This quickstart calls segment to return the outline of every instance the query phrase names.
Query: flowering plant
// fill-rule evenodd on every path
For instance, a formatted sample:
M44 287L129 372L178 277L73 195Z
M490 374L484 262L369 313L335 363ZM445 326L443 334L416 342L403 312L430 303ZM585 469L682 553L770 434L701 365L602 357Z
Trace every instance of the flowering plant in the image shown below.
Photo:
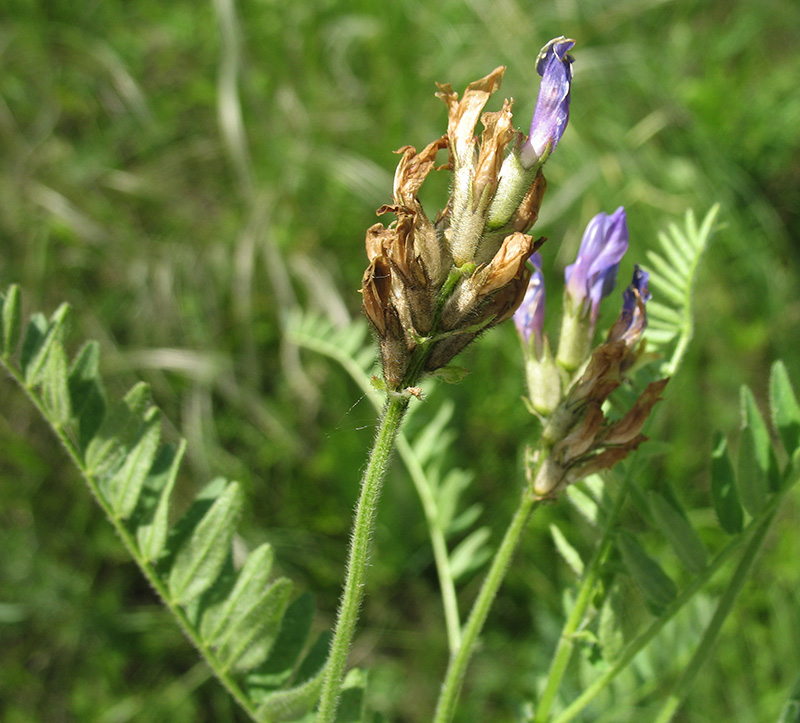
M691 631L694 652L664 656L689 662L665 676L653 674L635 694L652 699L659 683L668 691L655 721L670 721L697 676L800 469L800 408L784 365L774 364L770 384L771 433L749 388L742 391L742 432L735 466L721 436L712 459L710 495L718 528L704 540L668 483L646 481L643 450L653 455L659 447L645 444L653 416L692 339L692 286L700 257L714 227L716 209L698 226L688 213L685 230L673 226L654 251L629 234L625 209L595 215L588 223L575 260L565 267L560 320L553 320L552 245L531 234L546 194L544 168L563 139L569 118L573 75L572 40L560 36L544 46L536 64L541 84L528 134L515 130L510 99L497 111L483 111L506 71L502 67L468 85L461 97L447 84L438 88L447 109L447 132L423 148L401 147L390 200L377 214L393 220L367 228L362 308L379 347L381 378L367 379L375 350L363 346L367 325L355 323L342 330L319 328L305 318L286 321L286 339L339 361L381 412L377 432L361 482L334 634L309 641L313 610L309 595L293 596L290 580L272 575L274 551L267 541L249 552L235 530L246 501L242 485L218 478L206 486L172 526L170 506L186 444L162 442L162 416L145 384L137 384L118 402L110 402L99 373L99 345L90 341L69 361L65 348L71 310L64 304L49 318L35 313L24 326L19 288L13 284L0 299L0 362L47 421L143 575L234 701L255 721L375 722L365 702L366 674L348 666L368 574L382 481L396 447L419 495L441 593L449 657L432 720L445 723L456 719L461 691L495 599L534 511L556 504L578 508L582 529L595 536L592 555L583 556L572 525L551 524L552 543L578 577L577 588L564 590L565 618L547 673L511 692L521 721L566 723L585 711L591 719L615 715L603 707L609 699L631 700L614 686L668 624L671 635L696 593L737 553L739 562L714 607ZM425 400L428 377L462 382L467 371L452 364L459 353L486 331L512 318L521 344L519 386L528 415L519 430L520 483L503 489L517 501L497 550L488 550L489 528L471 529L480 511L457 509L470 474L445 467L447 408L443 406L412 440L401 429L410 406ZM432 213L420 201L420 189L432 173L450 173L452 190L444 208ZM616 281L629 246L636 259L615 320L605 328L601 307L614 309ZM650 527L669 545L675 558L663 563L647 553L639 532ZM472 607L462 622L457 582L488 565L479 589L466 591ZM633 582L652 621L632 619ZM634 504L636 535L622 515L629 499Z

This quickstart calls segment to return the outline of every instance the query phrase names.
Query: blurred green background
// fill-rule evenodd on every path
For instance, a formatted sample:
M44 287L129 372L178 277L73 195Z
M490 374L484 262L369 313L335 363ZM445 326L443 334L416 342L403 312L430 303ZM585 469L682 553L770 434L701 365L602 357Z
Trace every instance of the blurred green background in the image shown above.
M444 132L447 119L433 82L450 82L457 90L501 64L509 66L500 95L514 96L517 124L525 128L536 100L538 48L558 34L578 40L569 130L546 168L549 186L537 232L550 238L544 252L555 332L559 280L591 215L625 205L632 236L622 280L664 227L692 208L700 217L719 200L721 226L704 261L697 290L697 340L659 410L654 434L672 444L642 485L671 483L700 523L709 518L708 459L714 428L733 434L738 426L738 386L748 382L763 400L769 361L780 356L800 383L800 89L800 5L792 0L540 0L406 0L191 1L6 0L0 12L0 284L21 283L28 310L52 310L65 299L75 308L75 343L97 337L104 351L103 372L113 396L143 378L189 448L179 495L185 500L217 473L243 481L250 500L242 535L248 544L271 540L284 573L317 596L319 627L328 626L335 609L358 478L372 436L373 410L340 368L290 345L280 331L291 308L317 309L339 325L358 315L364 232L389 196L397 147L424 145ZM125 554L82 483L19 390L4 380L0 395L0 721L235 721L244 719L208 674ZM361 633L352 660L374 669L372 705L397 721L423 721L430 715L447 654L435 576L418 502L399 464L386 485ZM680 721L773 721L800 669L799 500L793 495L725 632L713 664L702 670ZM559 630L562 590L573 581L547 535L547 522L557 522L578 548L589 549L592 536L567 504L548 508L531 527L488 626L483 649L471 669L460 721L510 721L534 688ZM509 324L483 337L461 360L473 372L463 384L434 391L418 417L430 416L447 396L456 400L454 463L476 470L469 496L486 507L484 519L499 535L517 498L521 448L534 427L522 404L521 357ZM611 720L647 720L648 699L640 702ZM445 200L441 181L428 200L434 208ZM465 607L477 588L474 580L462 592Z

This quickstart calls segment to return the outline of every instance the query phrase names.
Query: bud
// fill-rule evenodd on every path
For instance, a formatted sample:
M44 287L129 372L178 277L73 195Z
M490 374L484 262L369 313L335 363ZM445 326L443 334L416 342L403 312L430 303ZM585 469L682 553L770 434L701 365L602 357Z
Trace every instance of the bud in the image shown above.
M623 293L623 307L619 317L609 332L607 341L624 341L629 348L633 348L640 338L647 324L645 304L652 298L648 288L649 274L636 264L634 270L632 281L630 285Z
M537 71L542 79L528 139L520 151L520 161L523 167L527 169L542 165L555 148L563 134L569 119L570 96L573 58L568 52L574 47L576 41L562 37L550 41L540 52L537 62Z
M614 289L618 266L628 247L628 232L624 208L620 207L610 216L604 213L597 214L589 223L582 239L575 263L568 266L565 271L565 301L558 355L558 363L569 371L575 370L585 361L592 344L600 302Z
M499 185L487 218L487 227L493 229L504 227L515 217L515 209L522 206L543 165L558 143L567 125L569 113L573 57L567 52L574 47L575 42L562 36L551 41L541 50L537 60L537 71L542 79L528 138L523 143L520 138L506 158L500 171ZM515 229L524 231L528 230L513 223Z
M530 258L528 263L532 272L525 295L522 302L513 317L515 325L525 347L533 346L534 355L539 357L541 353L545 306L545 293L544 278L542 272L542 261L540 253L535 253Z

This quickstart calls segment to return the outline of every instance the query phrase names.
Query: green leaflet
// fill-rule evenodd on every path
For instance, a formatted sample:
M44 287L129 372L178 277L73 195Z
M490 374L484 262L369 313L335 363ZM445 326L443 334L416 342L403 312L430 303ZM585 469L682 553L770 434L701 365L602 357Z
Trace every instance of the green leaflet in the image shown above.
M258 698L257 720L271 723L285 721L294 721L312 711L317 702L323 682L324 668L330 644L330 635L326 633L318 638L312 647L295 675L296 685L289 689L268 693Z
M656 616L660 615L664 610L675 598L677 594L676 584L669 578L656 561L649 557L634 536L623 530L618 533L617 542L624 563L637 586L641 591L648 609Z
M455 435L447 427L454 410L454 403L449 400L442 403L434 416L416 436L412 443L412 448L420 464L424 466L439 456L437 452L452 443Z
M800 723L800 676L796 681L788 698L782 709L777 723Z
M734 468L729 456L725 437L720 433L716 433L711 465L711 483L712 499L717 518L724 531L732 535L739 534L743 528L743 512L738 493Z
M740 496L743 506L751 516L756 517L766 506L769 490L766 470L761 466L758 456L758 450L759 446L756 433L750 425L743 429L740 437L737 468L737 476Z
M62 426L68 422L72 416L71 396L69 390L67 360L63 346L57 338L50 346L42 381L42 400L46 409L54 423Z
M256 713L257 720L267 723L281 723L285 721L294 721L309 713L313 710L320 695L323 680L324 670L321 670L315 677L291 689L270 694L258 707Z
M200 630L205 641L217 650L218 657L226 668L233 667L239 670L249 670L261 664L267 657L281 627L281 619L287 607L291 590L291 582L283 577L270 585L268 579L271 571L273 552L266 543L250 554L241 571L232 590L225 600L210 608L203 614Z
M472 532L457 545L450 554L450 568L453 579L458 580L479 569L491 556L491 552L487 545L491 533L489 527L480 527Z
M566 538L557 525L551 523L550 528L550 532L557 550L571 568L578 578L582 577L584 570L584 564L580 555L577 551Z
M784 363L778 359L773 365L771 370L769 390L771 416L773 424L780 436L787 454L791 455L800 443L800 408L791 383Z
M141 511L135 527L138 545L145 561L152 562L157 561L162 552L167 539L168 529L169 501L186 447L186 440L181 440L177 449L171 445L164 445L157 454L149 474L143 486L143 491L140 500Z
M68 382L72 411L78 421L78 446L80 450L85 450L101 426L106 411L105 393L100 379L98 375L99 365L99 345L94 341L89 341L80 350L73 361L69 371Z
M138 383L126 395L123 400L116 404L104 418L95 436L89 443L86 449L85 458L88 473L99 480L107 479L116 472L123 463L129 450L139 440L145 424L143 417L151 403L149 387L143 383Z
M286 578L280 578L250 602L250 606L237 611L221 635L218 650L218 655L224 666L240 671L247 671L262 663L267 657L277 636L292 590L292 583Z
M619 603L616 594L612 592L606 596L601 609L598 624L598 642L603 654L603 658L607 661L614 661L623 650L625 642L620 618L617 609Z
M651 491L648 496L651 513L660 530L670 543L682 564L691 572L698 573L702 572L707 564L707 552L699 536L682 511L657 492Z
M768 428L759 410L752 392L747 386L741 386L741 402L742 428L751 428L755 447L756 461L761 471L765 475L770 491L776 491L779 486L779 475Z
M128 452L121 466L105 484L107 498L116 515L121 519L127 519L135 509L143 485L152 465L159 444L161 432L161 414L159 409L153 407L147 411L139 438Z
M436 492L437 520L441 529L450 533L458 533L470 527L478 518L482 512L482 507L477 504L473 505L457 515L457 511L461 496L468 488L474 478L470 472L456 468L448 471L441 482L436 485ZM437 479L436 470L431 470L427 476L433 481Z
M336 718L337 723L362 723L366 718L365 691L367 684L367 673L355 667L346 674L342 689L342 694Z
M246 682L248 688L263 693L280 687L289 680L305 646L311 629L314 610L314 600L311 594L305 593L293 601L287 608L282 620L280 630L267 659L261 666L247 675Z
M20 369L22 372L23 382L28 388L35 386L28 381L29 369L34 358L41 349L49 327L49 323L43 313L34 313L30 318L26 326L20 352Z
M184 606L193 601L209 588L216 580L230 552L230 545L243 503L242 493L239 484L234 482L228 485L225 490L210 507L190 536L178 551L168 576L168 588L173 601Z
M7 359L16 349L20 339L22 323L22 318L19 287L15 284L9 287L3 299L2 313L0 315L0 348L3 358Z
M62 304L53 315L49 323L40 315L36 315L31 321L26 332L22 350L21 365L26 385L31 388L41 381L51 349L56 342L63 342L67 327L70 311L70 307L66 304Z

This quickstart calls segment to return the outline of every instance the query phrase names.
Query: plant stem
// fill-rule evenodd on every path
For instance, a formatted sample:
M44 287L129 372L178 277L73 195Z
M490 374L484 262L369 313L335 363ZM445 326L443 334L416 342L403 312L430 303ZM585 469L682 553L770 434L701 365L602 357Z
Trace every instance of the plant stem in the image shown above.
M354 519L345 581L323 684L317 723L333 723L339 699L348 655L354 633L363 594L377 507L383 478L385 474L393 447L410 399L404 396L392 395L387 402L380 421L375 440L361 484L361 490Z
M408 470L422 506L432 547L440 587L448 639L448 646L452 655L460 644L461 628L455 585L451 570L445 532L439 524L439 512L431 481L408 439L400 431L396 441L398 452ZM342 366L375 407L377 412L381 412L381 401L376 389L371 385L362 367L341 347L315 337L294 334L294 342L334 360Z
M626 668L634 657L648 645L663 628L697 593L751 536L759 525L763 523L766 516L771 516L777 507L780 495L775 495L765 516L753 521L748 529L729 543L723 550L719 552L703 573L699 574L649 627L630 642L621 654L606 671L586 687L580 695L563 711L553 719L553 723L567 723L576 717L620 672Z
M438 522L438 506L432 490L430 482L411 445L401 433L397 440L398 450L410 474L423 508L436 566L440 587L449 648L452 655L461 643L461 627L455 585L450 566L450 560L444 531Z
M701 667L711 653L720 631L746 581L777 511L776 506L760 523L747 546L735 571L695 652L660 712L655 723L669 723L679 708L694 681Z
M476 599L464 629L461 643L457 650L451 657L440 695L433 723L448 723L452 720L466 669L492 604L507 571L512 556L518 544L531 513L539 503L526 487L521 502L512 519Z
M579 591L569 616L562 630L548 675L547 681L534 717L534 723L542 723L547 720L565 673L574 648L574 641L573 637L583 620L590 601L601 569L601 565L607 554L613 539L612 533L627 495L629 475L628 474L618 493L611 511L606 520L601 539L583 577Z

